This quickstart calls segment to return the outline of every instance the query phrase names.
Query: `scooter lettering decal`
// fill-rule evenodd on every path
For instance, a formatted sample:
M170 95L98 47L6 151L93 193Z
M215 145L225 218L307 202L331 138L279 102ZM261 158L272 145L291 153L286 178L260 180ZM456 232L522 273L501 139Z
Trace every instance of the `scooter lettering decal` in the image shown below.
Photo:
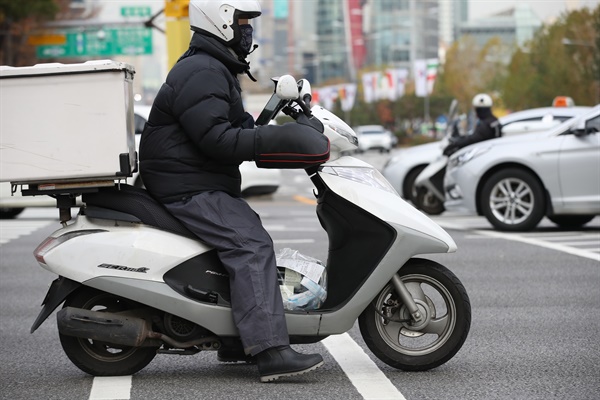
M208 274L215 275L225 277L230 277L226 274L225 274L217 272L211 270L207 270L204 272Z
M97 266L100 268L104 268L124 271L131 272L145 273L150 269L146 267L134 268L124 266L109 264L101 264Z

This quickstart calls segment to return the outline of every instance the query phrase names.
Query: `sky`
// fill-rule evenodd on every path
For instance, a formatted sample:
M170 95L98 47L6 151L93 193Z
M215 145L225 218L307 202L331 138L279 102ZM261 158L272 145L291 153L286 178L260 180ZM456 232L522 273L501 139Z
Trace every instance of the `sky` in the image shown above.
M585 7L594 8L600 3L600 0L470 0L469 8L470 18L476 18L485 17L490 15L513 7L520 2L524 2L530 5L535 14L539 16L544 21L558 17L562 13L568 10L568 7L577 9Z

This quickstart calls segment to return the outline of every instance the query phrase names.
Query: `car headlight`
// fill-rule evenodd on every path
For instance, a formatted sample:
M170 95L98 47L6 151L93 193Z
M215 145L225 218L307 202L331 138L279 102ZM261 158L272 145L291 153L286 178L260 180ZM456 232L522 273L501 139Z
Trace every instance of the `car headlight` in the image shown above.
M451 156L448 162L448 169L452 169L457 168L463 165L477 157L485 153L491 149L491 146L478 146L463 152L461 152Z

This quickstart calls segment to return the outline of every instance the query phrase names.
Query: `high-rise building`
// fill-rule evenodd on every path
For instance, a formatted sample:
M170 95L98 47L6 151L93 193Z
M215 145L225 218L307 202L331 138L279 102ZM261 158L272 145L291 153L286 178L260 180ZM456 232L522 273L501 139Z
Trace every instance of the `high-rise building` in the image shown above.
M279 0L261 0L263 14L258 24L257 38L261 47L258 51L261 83L268 85L268 77L289 73L309 78L315 85L339 82L356 82L361 68L380 69L387 67L412 68L413 60L438 58L439 34L439 19L438 0L315 0L305 1ZM462 8L455 15L463 15ZM460 0L456 2L462 4L467 0Z

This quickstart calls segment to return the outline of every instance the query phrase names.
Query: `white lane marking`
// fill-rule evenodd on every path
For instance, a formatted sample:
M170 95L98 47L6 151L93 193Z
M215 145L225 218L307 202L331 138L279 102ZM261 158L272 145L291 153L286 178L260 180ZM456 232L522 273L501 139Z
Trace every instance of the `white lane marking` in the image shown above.
M532 238L520 236L513 234L509 234L493 231L477 230L473 232L483 235L521 242L551 249L591 259L600 262L600 254L597 254L592 251L570 247L559 243L548 242Z
M401 400L406 400L405 398L376 365L356 342L346 333L339 335L333 335L321 341L365 400L385 399L390 400L394 399Z
M128 376L100 377L94 377L89 400L130 400L132 381L132 375Z
M9 221L4 221L0 222L0 244L5 244L22 236L25 236L30 234L37 230L47 226L53 223L58 223L55 221L38 221L16 220L11 220Z

